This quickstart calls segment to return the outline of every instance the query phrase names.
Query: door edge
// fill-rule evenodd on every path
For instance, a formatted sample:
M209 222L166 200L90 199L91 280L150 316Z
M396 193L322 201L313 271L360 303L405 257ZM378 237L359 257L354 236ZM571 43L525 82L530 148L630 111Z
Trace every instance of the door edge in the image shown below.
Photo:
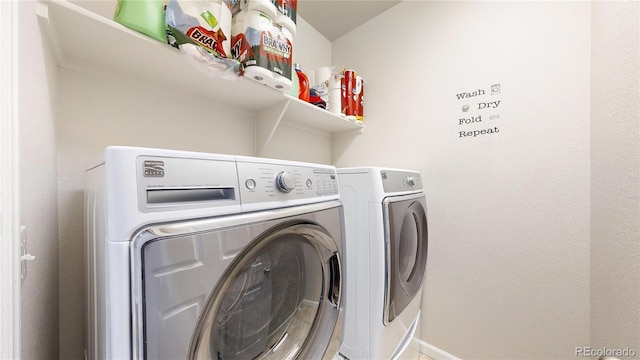
M0 219L0 358L20 359L20 254L19 197L18 136L17 95L17 59L18 55L16 38L18 33L17 29L18 5L17 1L0 1L0 43L4 44L0 48L0 76L3 80L0 85Z

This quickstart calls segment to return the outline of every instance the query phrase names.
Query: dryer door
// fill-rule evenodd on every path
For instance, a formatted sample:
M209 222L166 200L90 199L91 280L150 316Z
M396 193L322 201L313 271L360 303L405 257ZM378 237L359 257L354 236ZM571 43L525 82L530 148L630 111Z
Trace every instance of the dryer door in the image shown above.
M426 268L428 245L428 234L426 214L426 202L424 194L385 198L383 205L385 226L386 267L387 271L384 321L385 325L392 321L404 310L421 288Z
M143 316L144 338L140 342L144 358L163 359L322 359L332 338L339 315L341 280L339 245L341 241L340 218L341 208L333 208L302 216L293 216L265 221L260 218L289 210L230 217L227 222L204 221L185 224L155 232L173 233L166 237L157 238L141 247L142 276L144 307L140 312ZM174 236L179 229L188 229L192 234Z

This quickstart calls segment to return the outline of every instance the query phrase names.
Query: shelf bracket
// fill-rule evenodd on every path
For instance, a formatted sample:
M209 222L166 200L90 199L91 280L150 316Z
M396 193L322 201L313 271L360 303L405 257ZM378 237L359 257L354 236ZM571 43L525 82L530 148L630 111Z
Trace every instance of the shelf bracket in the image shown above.
M357 135L364 133L364 127L360 127L355 129L347 130L335 133L334 133L332 137L334 138L349 137Z
M51 23L49 11L49 7L45 4L37 1L36 6L36 14L38 23L41 30L42 37L47 39L45 40L49 43L52 51L57 64L64 66L65 62L62 49L60 47L59 43L53 40L55 37L55 31Z
M264 156L265 151L282 120L291 100L287 100L282 103L273 106L258 113L256 121L256 144L257 156Z

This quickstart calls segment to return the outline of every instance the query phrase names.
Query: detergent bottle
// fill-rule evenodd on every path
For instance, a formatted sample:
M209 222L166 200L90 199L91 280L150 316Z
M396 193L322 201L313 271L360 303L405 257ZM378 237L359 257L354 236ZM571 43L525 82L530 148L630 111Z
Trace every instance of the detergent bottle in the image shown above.
M299 83L299 79L297 73L298 72L294 70L291 74L291 80L292 84L291 88L287 93L292 96L300 98L299 97L300 90Z
M161 0L118 0L114 16L115 21L129 28L144 34L162 42L167 43L167 38L164 14L164 6Z
M310 94L310 87L308 79L306 75L302 72L298 63L295 64L295 69L299 82L299 91L298 98L306 102L309 102Z

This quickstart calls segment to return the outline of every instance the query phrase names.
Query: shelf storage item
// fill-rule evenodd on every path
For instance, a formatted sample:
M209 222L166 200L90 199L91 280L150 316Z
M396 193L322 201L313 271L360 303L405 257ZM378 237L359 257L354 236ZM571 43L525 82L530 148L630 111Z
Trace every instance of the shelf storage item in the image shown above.
M52 0L38 3L37 12L38 20L43 36L49 43L58 66L70 70L98 76L131 81L142 81L173 91L197 94L207 97L213 102L249 111L254 114L258 133L256 137L256 155L261 155L268 146L273 134L282 123L291 122L317 132L324 133L330 136L363 132L363 125L302 101L276 90L242 77L231 80L207 76L184 56L180 50L129 29L111 20L66 0Z

